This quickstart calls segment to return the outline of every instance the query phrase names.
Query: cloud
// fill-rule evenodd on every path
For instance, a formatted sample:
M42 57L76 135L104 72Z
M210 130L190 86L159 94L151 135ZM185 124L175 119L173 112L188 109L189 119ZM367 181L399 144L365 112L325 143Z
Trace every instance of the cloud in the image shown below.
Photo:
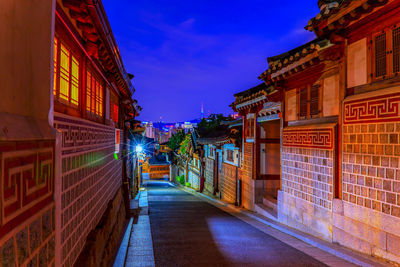
M191 18L175 23L167 22L158 14L144 14L141 19L144 25L135 32L151 32L157 40L156 45L149 46L147 42L138 41L133 38L120 48L127 69L135 74L136 97L144 108L140 118L146 120L156 120L162 115L166 121L188 120L199 115L200 106L203 101L205 108L213 113L221 112L225 113L232 112L228 105L233 101L233 93L247 89L260 83L257 78L267 67L266 58L292 49L293 42L300 44L313 38L310 34L301 28L296 28L281 36L273 39L267 37L248 34L228 33L206 33L196 30L196 18Z

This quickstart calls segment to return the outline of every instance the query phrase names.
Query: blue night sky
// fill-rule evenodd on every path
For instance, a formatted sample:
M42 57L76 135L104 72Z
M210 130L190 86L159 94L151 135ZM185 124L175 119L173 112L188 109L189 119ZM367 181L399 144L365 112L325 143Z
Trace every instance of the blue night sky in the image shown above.
M250 88L261 83L257 78L267 67L267 57L282 53L313 39L315 35L303 29L310 18L316 15L318 11L317 0L290 1L286 0L253 0L249 1L205 0L184 1L180 0L102 0L127 71L135 75L133 81L136 91L134 97L143 108L139 119L158 121L162 116L162 120L170 122L188 120L200 117L200 108L203 101L206 115L210 113L220 113L229 114L233 112L229 106L234 100L233 94Z

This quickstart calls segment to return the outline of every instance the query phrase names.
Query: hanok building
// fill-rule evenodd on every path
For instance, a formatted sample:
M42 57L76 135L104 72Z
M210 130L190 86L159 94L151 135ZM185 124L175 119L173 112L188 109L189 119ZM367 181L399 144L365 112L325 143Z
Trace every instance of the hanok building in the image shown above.
M239 112L243 119L242 149L241 182L241 191L242 205L251 210L255 209L256 204L271 203L272 208L277 197L277 191L280 187L280 154L279 150L280 138L280 92L275 90L273 86L267 86L264 82L262 84L242 92L235 94L235 101L231 105L234 111Z
M400 262L398 245L400 241L400 202L399 163L400 157L399 134L400 130L399 87L400 83L397 74L400 70L400 34L399 22L400 1L349 1L318 1L321 11L305 28L316 33L318 39L281 55L268 59L269 69L259 77L283 93L282 104L283 120L281 153L282 187L278 195L278 217L281 222L326 239L365 253L395 261Z
M240 197L238 194L238 181L240 178L240 173L239 169L240 165L241 128L241 121L222 121L220 126L207 135L200 138L197 141L202 148L201 150L203 171L201 173L204 180L204 188L203 192L207 194L216 196L228 203L238 204L240 201Z
M345 39L345 71L341 77L341 93L346 96L340 107L341 111L340 123L342 124L339 144L342 158L339 170L340 184L338 198L335 202L333 212L333 240L339 243L372 255L386 258L400 263L400 230L400 171L399 167L400 153L399 137L400 129L400 81L398 76L400 68L400 1L364 1L342 1L334 3L321 3L321 14L311 20L306 28L320 36L330 36L336 39Z
M127 177L122 173L127 164L121 160L122 144L128 138L124 132L125 123L137 115L139 109L131 99L133 88L124 67L101 1L74 1L70 0L42 1L0 1L0 31L3 37L0 53L0 70L2 74L0 105L0 182L0 248L2 264L12 266L38 265L43 266L72 266L78 262L84 265L110 264L112 255L104 254L107 239L118 239L125 217L122 183ZM110 227L96 228L111 201L114 215ZM86 242L89 234L97 240L95 249Z

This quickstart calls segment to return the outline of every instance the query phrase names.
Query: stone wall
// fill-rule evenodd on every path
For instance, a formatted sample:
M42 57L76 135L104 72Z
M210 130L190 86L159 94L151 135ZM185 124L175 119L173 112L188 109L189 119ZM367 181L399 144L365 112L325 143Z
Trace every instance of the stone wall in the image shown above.
M300 127L295 128L291 127L284 129L283 136L282 159L282 190L278 192L278 216L279 220L291 226L329 240L332 238L332 204L334 188L335 146L334 124L316 126Z
M213 182L214 164L214 160L209 158L206 158L204 176L205 174L205 183L204 188L206 192L207 193L212 194L213 192Z
M342 144L343 150L342 175L342 201L338 201L334 216L334 241L365 253L387 258L395 261L400 262L400 202L400 112L400 88L392 88L391 89L349 97L344 102L344 110Z
M237 167L233 165L226 163L222 163L221 179L220 180L221 196L222 200L229 203L235 203L236 199L236 172Z
M189 172L188 182L190 183L192 188L196 190L199 190L200 188L200 180L199 173L195 170L190 167Z
M86 241L85 246L74 266L111 266L114 260L116 251L118 251L120 240L127 222L126 215L125 205L122 193L122 189L120 189L112 200L108 204L107 209L96 228L90 232Z
M97 226L107 207L109 201L114 197L122 182L122 172L121 149L118 156L118 160L114 158L116 129L104 125L56 113L54 117L54 126L62 135L57 146L58 166L61 166L60 181L56 185L56 224L57 242L56 246L57 250L56 266L72 266L84 247L88 234ZM123 140L122 131L120 131L120 140Z
M6 141L0 142L0 213L0 263L4 266L17 266L29 263L50 265L54 263L55 246L54 190L54 140L34 141Z

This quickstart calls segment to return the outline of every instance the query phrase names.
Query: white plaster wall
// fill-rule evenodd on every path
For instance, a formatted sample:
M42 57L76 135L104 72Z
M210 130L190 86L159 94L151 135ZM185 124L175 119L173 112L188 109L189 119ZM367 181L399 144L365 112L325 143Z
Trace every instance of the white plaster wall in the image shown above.
M367 82L367 38L362 39L349 45L348 44L347 59L347 83L349 88L360 85L366 84Z
M296 90L293 90L286 92L286 104L285 109L286 117L286 121L292 121L297 120L297 97Z
M324 79L323 94L323 116L334 116L339 114L339 75L337 74L338 75L333 75Z

